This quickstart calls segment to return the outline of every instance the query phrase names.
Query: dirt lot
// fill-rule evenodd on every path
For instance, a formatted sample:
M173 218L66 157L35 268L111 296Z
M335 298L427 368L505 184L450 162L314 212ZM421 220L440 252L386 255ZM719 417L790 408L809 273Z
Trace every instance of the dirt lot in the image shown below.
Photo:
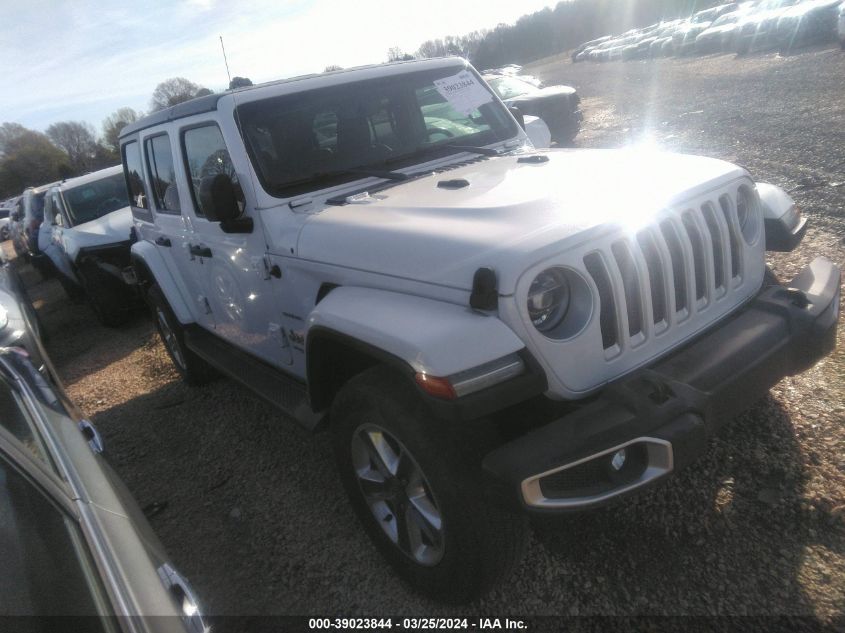
M38 282L30 270L33 297L50 336L48 348L70 394L102 432L110 459L146 511L178 566L191 578L209 613L218 614L408 615L601 614L815 615L831 621L845 616L845 328L840 329L839 350L806 374L782 381L769 396L726 428L701 461L660 488L606 509L533 527L529 553L517 572L488 598L466 608L452 609L423 600L399 583L360 530L336 478L326 435L310 436L231 381L225 379L199 389L181 385L145 314L118 330L102 329L84 304L70 304L55 282ZM845 265L845 53L829 47L783 58L776 55L573 65L566 60L545 60L528 69L551 83L563 81L575 85L583 97L585 124L577 146L612 147L648 139L661 146L728 159L791 191L813 223L798 252L771 260L783 278L819 254Z

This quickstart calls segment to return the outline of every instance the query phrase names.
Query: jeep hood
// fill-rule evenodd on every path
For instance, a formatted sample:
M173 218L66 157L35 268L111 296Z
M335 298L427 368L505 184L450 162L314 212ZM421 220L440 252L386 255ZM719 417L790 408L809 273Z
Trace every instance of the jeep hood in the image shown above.
M90 221L73 226L66 233L73 231L75 240L80 248L85 248L110 244L130 240L130 232L133 222L131 211L128 206Z
M561 150L535 153L549 158L548 162L527 162L518 155L490 158L393 186L362 200L339 206L330 206L310 217L300 231L296 255L305 259L461 289L470 290L475 269L483 266L496 270L500 294L511 295L524 269L612 226L640 227L651 221L659 210L748 174L739 167L714 159L675 154L626 150Z

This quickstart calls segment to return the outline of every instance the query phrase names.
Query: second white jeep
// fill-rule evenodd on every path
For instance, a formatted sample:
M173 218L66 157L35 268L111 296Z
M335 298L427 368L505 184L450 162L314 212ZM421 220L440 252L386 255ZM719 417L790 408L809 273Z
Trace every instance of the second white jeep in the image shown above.
M709 434L784 376L805 370L833 348L839 311L839 270L820 258L782 287L765 268L764 249L793 249L807 225L785 192L756 182L738 166L709 158L623 150L535 150L507 108L464 60L441 59L376 66L292 79L203 97L151 115L123 129L120 145L138 240L131 246L133 266L172 360L187 382L201 383L219 372L238 380L309 428L330 428L339 472L362 524L398 573L426 594L453 601L466 601L488 589L518 561L526 535L526 515L587 509L663 479L701 454Z
M130 263L129 259L133 218L129 208L121 166L115 166L57 183L47 190L44 201L44 219L38 230L38 248L69 296L86 297L99 321L106 326L120 325L128 319L135 300L135 293L125 282L123 275Z

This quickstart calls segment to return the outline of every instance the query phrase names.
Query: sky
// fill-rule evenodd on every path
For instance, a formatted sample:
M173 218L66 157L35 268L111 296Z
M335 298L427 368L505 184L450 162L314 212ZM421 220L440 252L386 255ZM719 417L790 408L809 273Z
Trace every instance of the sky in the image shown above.
M133 2L70 0L0 0L0 122L16 122L38 131L59 120L79 120L91 123L100 135L102 120L122 105L148 112L150 98L157 83L179 75L218 92L229 85L218 37L223 36L231 75L249 77L255 83L321 71L328 65L353 66L386 61L388 48L395 46L413 53L423 41L514 22L522 15L556 4L557 0L233 0L137 0Z

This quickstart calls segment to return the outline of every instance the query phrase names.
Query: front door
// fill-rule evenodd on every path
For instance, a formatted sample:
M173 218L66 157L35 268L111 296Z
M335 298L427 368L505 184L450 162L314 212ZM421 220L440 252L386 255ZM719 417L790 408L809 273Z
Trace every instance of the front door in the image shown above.
M203 178L222 173L230 177L239 195L241 206L245 207L244 195L220 129L214 122L188 127L180 133L190 191L191 210L186 216L193 229L193 252L203 261L200 269L204 277L211 309L214 315L216 332L227 341L276 366L289 366L292 361L291 344L281 322L279 284L271 274L265 259L266 245L259 217L252 217L254 224L251 230L244 232L223 232L220 223L210 221L205 217L199 195L199 187Z
M68 279L78 284L79 282L72 268L64 249L63 244L64 219L62 213L61 197L57 190L51 190L46 194L44 208L44 219L38 231L38 249L50 259L59 273Z

